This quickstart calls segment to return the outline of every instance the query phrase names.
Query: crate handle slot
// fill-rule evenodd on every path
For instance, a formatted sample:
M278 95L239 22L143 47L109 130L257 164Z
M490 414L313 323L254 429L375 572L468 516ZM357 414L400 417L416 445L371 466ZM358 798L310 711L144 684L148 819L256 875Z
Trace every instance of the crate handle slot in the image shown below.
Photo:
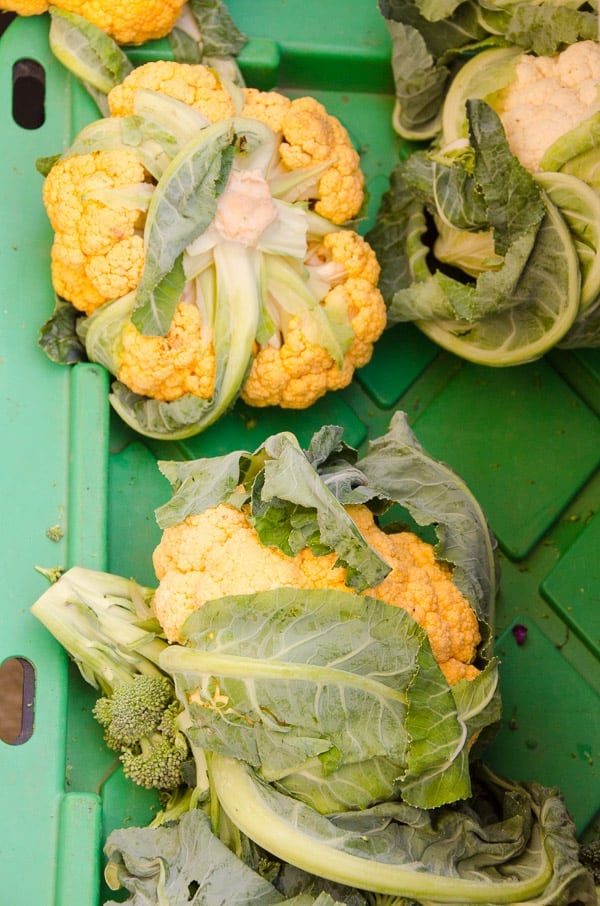
M34 720L35 676L35 670L30 661L20 656L6 658L0 666L0 738L3 742L13 745L19 745L28 741L32 737Z
M12 115L15 122L24 129L34 130L40 128L45 122L46 75L43 66L35 60L30 58L21 58L14 63L12 74Z

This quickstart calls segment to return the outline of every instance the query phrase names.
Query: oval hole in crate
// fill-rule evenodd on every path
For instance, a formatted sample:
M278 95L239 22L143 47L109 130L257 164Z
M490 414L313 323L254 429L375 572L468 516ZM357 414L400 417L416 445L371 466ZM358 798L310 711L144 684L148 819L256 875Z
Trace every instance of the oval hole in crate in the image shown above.
M12 115L15 122L23 128L31 130L40 128L45 120L45 70L35 59L23 58L14 63L13 71Z
M34 709L35 672L32 664L25 658L16 656L6 659L0 666L0 738L3 742L13 745L24 744L33 734Z

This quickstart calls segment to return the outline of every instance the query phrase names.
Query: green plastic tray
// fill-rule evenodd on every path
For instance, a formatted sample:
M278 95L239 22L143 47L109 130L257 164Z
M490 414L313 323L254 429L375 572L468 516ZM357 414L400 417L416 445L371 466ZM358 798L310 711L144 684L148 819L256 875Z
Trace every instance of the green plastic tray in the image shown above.
M156 458L193 457L258 446L273 431L292 429L304 443L322 423L343 424L348 442L360 448L385 430L395 409L406 410L419 441L465 477L485 508L500 544L502 583L496 625L505 721L487 757L491 765L519 780L535 779L561 788L582 837L598 834L600 739L600 579L598 551L600 539L600 351L554 352L541 361L509 370L486 369L463 362L437 349L410 325L388 331L352 386L299 413L236 407L223 421L196 438L176 446L149 442L132 435L107 409L108 376L100 367L82 364L70 369L52 365L37 346L37 329L54 308L49 273L51 233L41 202L42 179L34 169L34 159L61 151L80 127L97 116L94 105L49 53L46 17L14 20L0 40L0 274L1 278L0 391L3 597L0 606L0 695L6 671L16 666L24 675L23 715L9 741L0 741L2 903L21 906L94 906L101 901L101 846L112 827L150 821L156 802L122 777L89 712L95 698L53 639L31 616L28 608L48 584L34 567L82 565L132 575L141 582L153 583L150 555L160 536L152 512L171 491L156 467ZM345 123L363 157L370 198L364 230L369 228L401 146L390 125L393 102L387 30L374 1L301 0L228 1L235 22L252 38L240 57L248 83L262 88L277 87L293 95L313 93ZM36 65L44 71L43 123L18 124L39 93ZM135 52L136 63L167 53L167 46L159 42ZM516 643L511 627L519 622L529 629L524 646Z

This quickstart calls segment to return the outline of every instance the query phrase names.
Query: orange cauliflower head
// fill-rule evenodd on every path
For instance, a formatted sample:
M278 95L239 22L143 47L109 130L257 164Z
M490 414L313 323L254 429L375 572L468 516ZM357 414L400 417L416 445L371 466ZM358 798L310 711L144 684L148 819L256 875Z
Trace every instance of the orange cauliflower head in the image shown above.
M209 600L232 594L248 594L280 587L348 589L345 583L346 571L337 565L337 553L316 556L306 547L292 558L275 547L264 546L245 513L225 503L190 516L182 522L166 528L153 556L154 569L159 582L152 606L170 642L180 641L183 624L190 614ZM473 664L481 638L477 618L469 603L453 583L450 568L436 560L431 546L410 532L387 534L377 526L369 509L363 506L351 506L346 509L368 542L392 568L383 581L364 593L405 609L427 633L435 657L450 684L475 677L479 671Z

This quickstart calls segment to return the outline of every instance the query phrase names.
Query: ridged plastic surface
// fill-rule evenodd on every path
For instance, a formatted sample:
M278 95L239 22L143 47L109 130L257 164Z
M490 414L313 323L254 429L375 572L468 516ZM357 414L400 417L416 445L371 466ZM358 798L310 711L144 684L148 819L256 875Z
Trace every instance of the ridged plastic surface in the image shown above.
M0 605L0 662L19 656L34 665L35 677L33 734L22 744L0 743L2 901L18 906L95 906L100 901L101 841L114 825L148 822L156 802L122 778L89 711L95 697L28 609L48 583L34 567L81 565L107 569L152 584L151 552L160 537L152 512L170 493L156 466L156 458L194 457L256 447L271 433L289 428L304 442L323 423L343 424L348 442L359 447L385 430L395 409L404 409L421 444L462 475L483 504L500 545L502 580L495 627L504 702L504 724L487 756L492 767L518 779L535 779L561 788L582 835L594 832L600 801L600 641L600 515L600 352L554 352L539 362L511 369L484 369L441 352L411 326L393 328L380 342L373 360L347 390L331 395L306 412L254 410L239 404L226 418L200 436L179 445L148 442L131 434L107 409L108 375L96 365L78 365L70 369L51 364L37 345L38 328L54 307L49 274L51 231L41 203L42 177L35 171L35 158L59 152L81 126L98 115L92 103L49 53L45 16L13 22L0 41L0 161L0 273L1 281L0 390L3 596ZM277 87L293 95L313 93L346 125L362 157L371 199L363 231L369 227L402 144L391 130L392 93L388 36L374 2L354 4L351 17L344 2L228 1L236 23L252 38L240 57L248 83L261 88ZM41 64L45 75L45 121L38 129L23 128L14 120L12 79L15 63L26 58ZM167 48L161 42L134 52L138 61L162 55ZM511 629L517 623L527 626L526 642L518 646Z

